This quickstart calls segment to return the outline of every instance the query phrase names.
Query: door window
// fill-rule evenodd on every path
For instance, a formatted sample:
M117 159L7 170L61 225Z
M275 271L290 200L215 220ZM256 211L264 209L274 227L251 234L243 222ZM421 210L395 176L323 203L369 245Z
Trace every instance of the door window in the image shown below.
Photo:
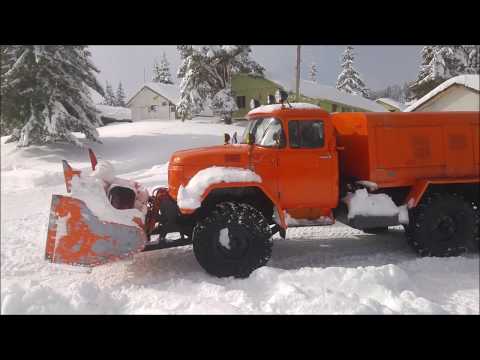
M324 146L324 126L323 121L319 120L296 120L288 122L290 147L295 148L320 148Z

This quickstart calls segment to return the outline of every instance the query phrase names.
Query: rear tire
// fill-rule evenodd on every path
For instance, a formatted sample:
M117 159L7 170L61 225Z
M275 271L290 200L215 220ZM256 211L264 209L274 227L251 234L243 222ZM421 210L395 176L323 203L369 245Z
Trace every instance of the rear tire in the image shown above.
M405 228L405 232L408 244L421 256L436 256L440 257L449 256L456 256L468 251L473 251L478 248L479 216L478 209L473 206L471 201L465 200L461 195L446 193L435 193L430 195L425 195L421 202L409 215L409 223Z
M199 221L194 228L193 235L193 249L197 260L207 273L219 277L233 276L239 278L247 278L251 272L267 263L271 255L272 243L272 235L268 222L262 213L250 205L228 202L218 204L208 216Z

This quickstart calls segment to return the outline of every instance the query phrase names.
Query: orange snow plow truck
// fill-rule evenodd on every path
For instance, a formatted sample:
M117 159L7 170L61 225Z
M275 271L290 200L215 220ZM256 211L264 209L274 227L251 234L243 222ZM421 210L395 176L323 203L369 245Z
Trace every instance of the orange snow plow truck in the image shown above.
M248 277L253 270L266 264L272 252L272 236L277 233L284 239L287 227L331 225L337 220L350 226L371 233L387 231L389 226L403 225L407 241L420 256L454 256L471 251L479 251L479 112L349 113L329 113L314 105L288 102L286 95L280 91L276 103L255 108L248 113L248 123L242 137L225 135L225 144L175 152L171 157L168 167L168 187L158 187L150 194L138 183L116 178L109 173L108 162L102 165L90 151L93 172L75 170L64 160L64 170L67 189L71 196L53 195L46 247L46 257L50 262L89 266L94 266L129 257L139 252L192 244L194 253L200 265L210 274L220 277Z

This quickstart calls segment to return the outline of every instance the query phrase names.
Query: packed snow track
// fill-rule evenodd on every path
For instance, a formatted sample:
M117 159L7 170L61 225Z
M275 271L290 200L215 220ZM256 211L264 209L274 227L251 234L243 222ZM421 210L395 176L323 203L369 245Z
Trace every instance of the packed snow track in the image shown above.
M4 144L6 138L2 138L1 193L1 314L62 314L66 313L99 314L189 314L193 313L290 314L479 314L479 254L450 258L418 258L406 244L402 228L396 227L381 235L370 235L338 223L333 226L288 229L286 241L275 235L272 258L267 266L254 271L248 279L215 278L205 273L197 262L190 246L141 253L127 261L101 266L92 270L50 264L43 259L51 194L65 194L61 159L67 159L76 168L88 168L89 162L86 150L66 145L33 146L19 151L14 144ZM91 146L98 155L113 162L118 176L142 182L148 189L167 184L167 162L172 152L178 149L223 143L223 133L243 132L243 127L218 124L211 119L199 119L183 123L179 121L151 121L110 125L99 129L102 143Z

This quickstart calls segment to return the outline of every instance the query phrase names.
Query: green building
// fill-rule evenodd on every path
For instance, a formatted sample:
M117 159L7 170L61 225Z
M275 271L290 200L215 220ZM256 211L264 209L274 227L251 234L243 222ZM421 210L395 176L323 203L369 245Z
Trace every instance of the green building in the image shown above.
M276 90L283 87L276 83L263 77L244 74L236 74L232 76L232 88L236 101L239 110L233 114L233 119L245 118L246 114L250 111L250 103L251 99L256 99L263 105L267 104L268 95L275 95Z
M383 112L386 108L375 102L358 95L348 94L340 91L333 87L306 80L301 80L300 85L300 97L297 102L311 103L321 107L328 112ZM245 118L246 114L250 111L250 103L251 99L255 99L259 101L261 105L267 104L268 95L275 95L276 90L280 88L289 91L289 102L296 102L294 92L275 82L262 77L245 74L235 74L232 78L232 88L239 110L233 114L233 119L238 119Z

